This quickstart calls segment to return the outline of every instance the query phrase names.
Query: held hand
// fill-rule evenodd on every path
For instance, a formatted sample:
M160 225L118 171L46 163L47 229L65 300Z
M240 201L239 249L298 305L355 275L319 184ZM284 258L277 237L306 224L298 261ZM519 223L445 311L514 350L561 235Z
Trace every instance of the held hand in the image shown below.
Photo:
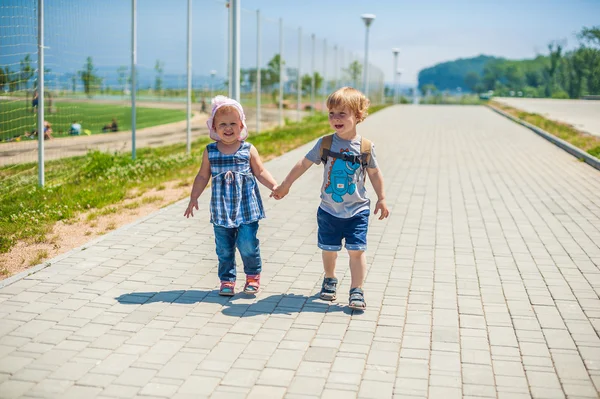
M380 211L379 220L383 220L383 219L388 217L390 212L389 211L387 206L385 202L385 200L378 200L375 207L374 214L377 215L378 211Z
M289 187L286 186L282 184L275 187L274 188L270 196L271 197L276 198L274 199L279 200L285 197L289 192Z
M190 198L190 201L186 210L184 213L184 215L187 219L188 218L191 216L193 217L194 216L193 211L194 207L197 211L199 209L197 200L191 200Z

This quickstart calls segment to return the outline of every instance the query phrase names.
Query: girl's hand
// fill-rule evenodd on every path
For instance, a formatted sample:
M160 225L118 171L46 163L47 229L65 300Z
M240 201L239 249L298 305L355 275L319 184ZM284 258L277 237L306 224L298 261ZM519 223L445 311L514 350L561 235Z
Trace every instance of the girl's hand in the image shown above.
M193 211L194 207L197 211L199 208L197 199L195 200L190 199L190 201L186 210L184 213L184 215L187 219L188 218L191 216L193 217L194 216Z
M381 211L378 219L381 220L388 217L390 212L389 211L384 199L380 200L378 200L375 207L374 214L377 215L378 211Z
M276 198L274 199L279 200L285 197L289 192L289 187L283 185L283 184L273 188L272 192L270 196L271 197Z

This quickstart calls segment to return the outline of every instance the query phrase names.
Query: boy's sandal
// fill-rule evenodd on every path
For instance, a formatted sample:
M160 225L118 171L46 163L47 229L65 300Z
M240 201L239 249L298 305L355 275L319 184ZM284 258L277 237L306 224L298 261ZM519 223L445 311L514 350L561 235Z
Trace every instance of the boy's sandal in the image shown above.
M235 293L235 282L227 281L222 281L220 286L219 295L224 296L233 296Z
M244 287L244 293L249 294L255 294L259 291L260 287L260 275L247 275L246 278L246 283Z
M330 278L326 277L323 281L322 286L320 293L320 299L328 301L334 301L337 296L337 286L338 282L337 278Z
M351 309L360 310L365 310L366 308L366 303L364 299L364 293L362 289L357 287L351 289L349 295L349 306Z

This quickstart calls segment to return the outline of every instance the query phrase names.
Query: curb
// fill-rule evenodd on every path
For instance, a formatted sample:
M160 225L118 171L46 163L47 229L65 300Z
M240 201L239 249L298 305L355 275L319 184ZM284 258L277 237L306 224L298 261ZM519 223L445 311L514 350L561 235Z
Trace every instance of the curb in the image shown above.
M538 127L513 116L504 111L489 104L485 105L495 112L519 124L528 128L534 132L567 152L580 160L581 160L598 170L600 170L600 159L597 158L565 141L553 135Z
M4 288L33 274L34 274L75 253L80 252L97 243L102 241L106 238L131 228L161 213L174 206L176 206L181 202L185 201L184 198L141 218L118 228L108 233L89 241L84 244L65 253L59 255L41 264L28 268L22 272L0 281L0 289Z

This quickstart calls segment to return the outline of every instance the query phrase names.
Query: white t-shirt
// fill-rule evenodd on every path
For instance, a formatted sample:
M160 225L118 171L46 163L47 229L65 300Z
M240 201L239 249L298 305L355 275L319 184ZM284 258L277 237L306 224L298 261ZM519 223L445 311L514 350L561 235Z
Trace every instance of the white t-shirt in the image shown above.
M325 211L339 218L350 218L362 211L370 209L370 201L365 190L365 172L361 165L328 156L327 162L324 166L323 182L321 190L321 202L320 207ZM344 152L355 155L360 155L361 137L357 135L353 140L344 140L334 134L330 151L339 153ZM305 156L308 160L316 164L321 164L320 153L321 138ZM370 160L367 168L378 168L375 151L376 146L372 145Z

